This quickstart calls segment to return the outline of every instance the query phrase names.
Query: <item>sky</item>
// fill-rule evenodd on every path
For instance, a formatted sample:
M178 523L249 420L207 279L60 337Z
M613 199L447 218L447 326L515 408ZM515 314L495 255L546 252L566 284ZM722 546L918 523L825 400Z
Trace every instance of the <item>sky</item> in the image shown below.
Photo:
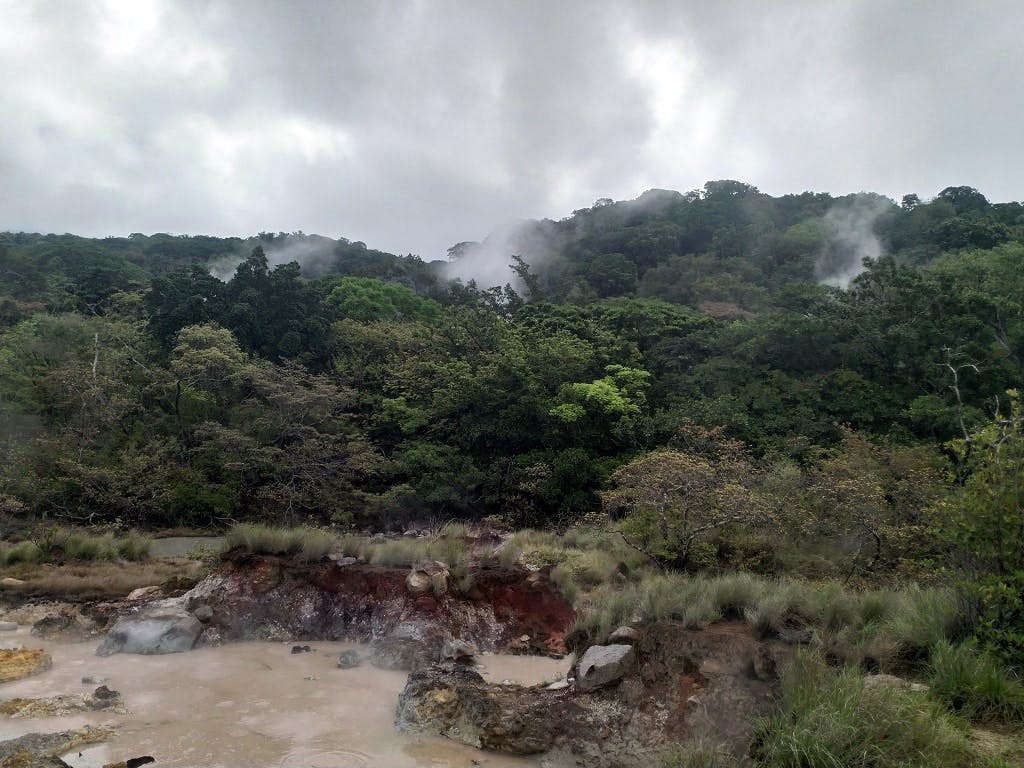
M974 185L994 201L1024 199L1024 44L1024 2L941 0L812 0L617 2L598 0L432 0L380 1L0 0L0 229L102 236L160 232L244 236L263 231L300 231L364 241L373 248L436 259L458 241L476 240L518 218L561 218L599 198L630 199L651 188L694 190L710 179L738 179L770 193L874 191L897 199L911 191L927 199L948 185Z

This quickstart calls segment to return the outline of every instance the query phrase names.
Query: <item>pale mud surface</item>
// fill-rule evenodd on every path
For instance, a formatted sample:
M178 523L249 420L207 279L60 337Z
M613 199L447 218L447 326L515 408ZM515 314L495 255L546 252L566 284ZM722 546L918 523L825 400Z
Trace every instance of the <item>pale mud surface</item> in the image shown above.
M53 669L34 677L0 686L0 698L51 696L64 693L88 693L96 686L81 684L84 676L103 677L110 688L121 692L128 714L84 713L59 718L13 719L0 717L0 741L31 732L50 732L86 725L114 725L119 733L112 741L63 758L75 768L90 768L136 756L151 755L166 768L353 768L364 766L387 768L468 768L476 764L490 768L510 768L539 765L536 761L483 752L439 738L399 733L393 724L398 696L406 682L406 673L380 670L365 662L358 668L345 670L335 667L339 652L355 648L366 657L368 648L351 643L309 642L311 653L290 654L292 643L241 643L160 656L116 655L104 658L94 656L96 642L66 644L41 642L23 629L0 637L4 644L47 649L53 655ZM528 684L557 679L568 669L569 660L485 655L480 660L484 676L496 682L509 679Z

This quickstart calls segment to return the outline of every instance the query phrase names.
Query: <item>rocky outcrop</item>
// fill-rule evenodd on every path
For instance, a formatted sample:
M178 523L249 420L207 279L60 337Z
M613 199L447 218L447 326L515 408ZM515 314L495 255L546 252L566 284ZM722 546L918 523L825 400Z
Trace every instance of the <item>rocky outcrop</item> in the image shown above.
M109 689L104 685L99 687L91 695L72 694L33 699L25 698L17 698L0 701L0 714L16 718L25 717L47 717L62 716L76 712L93 711L110 711L115 713L124 714L120 693Z
M615 651L622 674L619 684L583 691L578 680L574 686L532 687L487 684L473 669L456 667L449 672L436 665L412 674L400 698L396 719L402 729L443 735L473 746L524 755L551 751L555 761L575 762L597 768L638 768L656 764L667 743L695 738L728 744L738 757L747 751L756 717L770 711L777 691L776 667L789 658L789 647L778 640L757 640L745 624L717 624L703 630L689 630L677 623L657 623L638 633L633 646L623 645L629 651ZM635 662L626 663L629 654L635 654Z
M614 644L603 646L596 645L589 647L577 666L576 683L577 688L582 691L591 691L619 680L633 668L635 657L632 645Z
M117 653L129 653L149 655L182 652L193 648L204 626L195 616L186 610L180 597L149 604L137 613L120 618L109 631L96 651L98 656L107 656Z
M28 650L18 649L12 650L0 649L0 683L16 680L48 670L52 665L52 659L49 653L42 650Z
M114 734L110 728L95 728L87 726L83 728L48 734L32 733L13 739L0 742L0 768L59 768L68 766L58 756L87 745L99 743L109 740Z
M428 560L412 569L364 565L343 565L333 561L304 565L279 557L233 555L225 559L220 568L184 596L186 609L208 606L212 613L200 636L200 644L244 640L350 640L375 642L375 663L409 665L437 659L446 640L459 639L488 651L510 650L555 655L565 653L564 635L575 614L558 589L549 582L547 570L484 568L474 571L472 587L463 592L454 588L443 565Z

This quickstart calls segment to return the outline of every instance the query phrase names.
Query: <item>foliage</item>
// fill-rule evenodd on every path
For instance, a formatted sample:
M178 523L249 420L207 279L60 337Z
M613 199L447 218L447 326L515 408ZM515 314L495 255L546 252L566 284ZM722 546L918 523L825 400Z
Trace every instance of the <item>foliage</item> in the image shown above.
M754 749L757 765L769 768L801 768L807 766L856 766L863 768L960 768L983 764L970 747L965 726L924 694L887 686L866 686L863 678L856 670L828 668L820 658L803 652L784 676L781 712L760 723Z
M621 534L633 546L660 562L681 567L686 565L695 541L727 526L742 523L763 522L766 510L748 486L753 472L741 445L722 436L720 431L695 429L696 436L710 444L706 449L696 448L690 451L657 451L641 456L617 470L612 476L615 488L602 494L604 505L613 515L622 517Z
M969 643L953 644L943 640L933 646L929 662L928 679L932 694L944 702L954 711L976 721L1024 724L1024 685L992 656Z

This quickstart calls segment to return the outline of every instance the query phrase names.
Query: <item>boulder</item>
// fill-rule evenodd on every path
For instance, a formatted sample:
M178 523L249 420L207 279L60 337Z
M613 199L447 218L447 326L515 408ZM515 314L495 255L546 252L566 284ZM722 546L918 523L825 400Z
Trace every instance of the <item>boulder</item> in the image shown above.
M632 645L616 644L601 646L590 646L577 666L576 686L579 691L591 691L619 680L632 669L635 659L635 655Z
M211 621L213 617L213 609L208 605L199 605L194 608L192 612L196 619L205 624Z
M402 730L436 733L475 747L522 755L538 754L550 750L561 721L538 707L537 696L541 691L490 685L476 672L465 667L456 667L454 671L447 672L437 667L431 667L410 675L399 700L396 724Z
M347 650L340 654L337 661L337 665L339 668L346 669L354 668L360 666L362 660L358 651L354 650Z
M373 643L371 654L371 663L381 669L390 670L411 671L419 668L429 663L432 655L425 642L414 637L391 635Z
M203 624L192 614L185 609L178 599L151 604L137 614L124 617L116 622L97 649L96 655L107 656L117 653L160 654L182 652L192 650L203 628Z
M416 596L432 593L436 596L444 595L447 591L450 574L446 566L442 563L432 560L422 560L412 566L406 578L406 588L411 595Z
M442 660L449 660L459 664L473 664L475 658L478 654L478 650L476 646L470 643L457 639L452 639L446 641L442 647L441 654Z

